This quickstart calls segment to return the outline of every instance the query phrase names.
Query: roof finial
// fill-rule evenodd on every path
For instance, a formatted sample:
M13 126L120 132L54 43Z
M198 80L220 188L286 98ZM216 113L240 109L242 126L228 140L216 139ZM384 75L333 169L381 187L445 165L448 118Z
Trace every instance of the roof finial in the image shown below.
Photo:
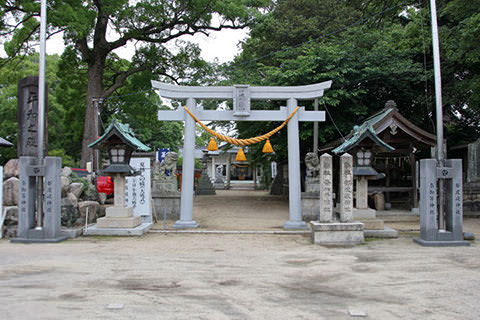
M390 109L392 108L398 111L397 105L394 100L388 100L385 104L385 109Z

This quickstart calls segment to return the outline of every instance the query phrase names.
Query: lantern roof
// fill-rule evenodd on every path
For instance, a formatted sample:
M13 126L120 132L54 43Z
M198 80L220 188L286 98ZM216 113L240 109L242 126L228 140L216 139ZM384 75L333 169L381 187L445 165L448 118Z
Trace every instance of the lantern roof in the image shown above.
M9 147L13 146L14 145L5 139L0 137L0 146Z
M111 140L117 143L122 142L127 145L135 151L140 151L147 152L151 150L151 149L136 138L134 133L128 124L122 124L116 119L115 118L107 128L102 136L92 143L87 146L91 148L102 149L107 148L111 144Z

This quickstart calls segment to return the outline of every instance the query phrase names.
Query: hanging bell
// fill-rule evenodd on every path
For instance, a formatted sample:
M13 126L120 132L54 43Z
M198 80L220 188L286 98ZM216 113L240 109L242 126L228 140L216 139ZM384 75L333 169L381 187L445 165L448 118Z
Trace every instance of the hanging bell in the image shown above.
M237 153L235 160L238 161L245 161L247 160L243 150L241 147Z
M262 152L265 153L272 153L274 152L271 144L269 140L270 139L267 139L263 147Z
M207 147L207 150L210 151L217 151L218 149L218 147L214 138L215 137L211 137L211 138Z

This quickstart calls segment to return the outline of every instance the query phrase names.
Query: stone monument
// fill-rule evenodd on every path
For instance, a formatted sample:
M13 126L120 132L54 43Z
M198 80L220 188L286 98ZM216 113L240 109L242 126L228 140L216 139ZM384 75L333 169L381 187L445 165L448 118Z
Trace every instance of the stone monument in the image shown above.
M301 198L302 200L302 217L307 221L315 220L318 219L320 198L320 172L321 168L320 161L316 153L311 152L306 154L305 159L306 170L305 185L305 192L302 192Z
M215 174L214 186L216 190L224 190L225 188L225 183L222 172L224 166L220 165L216 167Z
M331 180L332 174L331 157L322 156L323 164L321 172L322 190L320 216L320 221L310 221L312 232L312 240L314 244L331 245L355 244L364 242L364 225L360 222L356 222L352 221L353 217L353 160L352 156L346 153L340 157L340 192L339 217L333 215L333 199L331 195L331 184L327 181Z
M38 130L39 126L38 122L39 116L39 100L38 102L39 89L38 85L39 81L39 76L29 76L19 81L18 86L18 97L17 120L18 124L17 151L18 157L27 156L36 157L38 152ZM45 100L44 131L45 142L44 147L44 154L47 154L48 136L47 126L48 120L48 111L47 94Z
M424 246L469 246L470 242L463 240L463 214L462 191L462 159L452 159L444 160L444 166L437 166L437 159L421 159L420 165L420 238L414 238L413 241ZM439 179L443 179L445 187L445 200L444 213L438 208L437 188ZM439 226L439 214L446 214L445 215L445 224L444 228Z
M177 181L177 167L178 155L174 152L167 152L163 161L164 162L155 161L151 183L152 189L152 197L154 208L154 213L156 216L157 220L162 220L165 212L168 219L179 219L180 209L180 199L181 195L178 190Z
M332 160L332 156L325 153L320 158L320 193L319 216L319 221L325 223L330 223L334 221L333 210L333 179Z
M207 173L208 172L207 167L207 157L205 154L202 160L202 172L201 176L198 181L197 187L195 193L197 195L215 195L216 193L215 188L212 183Z
M20 157L20 168L19 205L17 238L13 238L11 242L59 242L68 238L69 236L61 232L61 184L60 180L61 166L61 158L55 157L46 157L44 165L38 165L35 157ZM45 185L43 200L44 206L44 216L37 210L35 199L37 196L36 177L44 177Z
M311 152L306 154L305 159L305 163L307 170L305 184L305 192L310 193L320 193L320 161L316 153Z

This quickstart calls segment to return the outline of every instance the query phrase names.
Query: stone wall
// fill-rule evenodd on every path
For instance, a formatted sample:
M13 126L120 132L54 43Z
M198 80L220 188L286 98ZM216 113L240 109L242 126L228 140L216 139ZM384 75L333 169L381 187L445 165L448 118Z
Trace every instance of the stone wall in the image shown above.
M464 215L471 215L480 216L480 182L472 182L464 184L463 193L463 203Z

